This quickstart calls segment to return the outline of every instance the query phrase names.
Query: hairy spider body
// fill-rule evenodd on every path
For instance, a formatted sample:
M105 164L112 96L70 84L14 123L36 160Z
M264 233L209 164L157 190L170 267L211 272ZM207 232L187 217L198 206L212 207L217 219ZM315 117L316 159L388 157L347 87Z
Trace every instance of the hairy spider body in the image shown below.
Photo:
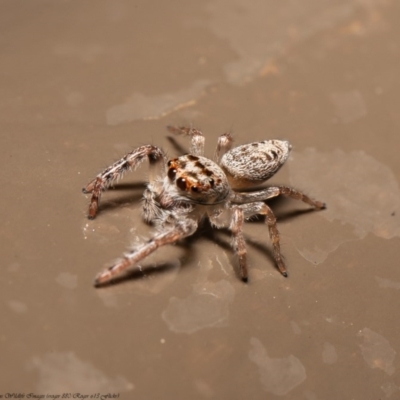
M273 246L275 260L281 273L287 276L280 249L279 235L274 214L264 201L277 196L282 195L301 200L317 209L326 208L324 203L313 200L301 192L285 186L272 186L251 192L238 192L242 188L255 187L274 175L288 158L291 147L287 141L277 140L269 140L242 145L232 149L232 138L230 134L220 135L213 161L204 156L204 138L202 133L196 129L181 127L168 127L170 132L192 136L190 153L168 161L162 150L152 145L144 145L132 151L103 171L84 188L83 193L92 193L88 216L90 220L96 217L101 194L128 169L135 169L147 156L150 166L149 181L143 195L143 216L145 221L155 226L156 232L152 238L134 250L128 252L111 266L98 274L95 280L95 286L106 284L129 268L135 265L161 246L175 242L194 233L203 217L208 217L213 226L217 228L227 227L231 230L233 237L233 247L238 257L240 277L244 281L248 280L246 245L243 234L243 222L254 215L264 215Z
M248 187L252 187L261 184L275 174L288 158L291 148L290 144L286 141L278 140L272 140L268 141L256 142L239 146L231 150L224 154L221 160L221 166L227 176L230 185L232 189L236 190Z
M181 196L182 194L187 199L191 200L197 204L211 205L223 202L228 196L230 192L228 180L222 169L214 162L204 157L188 154L175 159L170 160L167 164L168 168L167 174L167 178L165 178L164 183L166 190L173 192L176 188Z

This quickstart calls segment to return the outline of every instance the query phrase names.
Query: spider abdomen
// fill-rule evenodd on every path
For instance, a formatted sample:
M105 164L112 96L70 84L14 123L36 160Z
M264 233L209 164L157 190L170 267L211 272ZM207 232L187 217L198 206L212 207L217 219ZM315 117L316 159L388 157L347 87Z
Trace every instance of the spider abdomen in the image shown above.
M227 178L232 189L239 189L260 184L267 180L277 172L287 159L291 148L289 142L280 140L265 140L265 141L250 143L236 147L223 155L220 165L223 170L226 174Z

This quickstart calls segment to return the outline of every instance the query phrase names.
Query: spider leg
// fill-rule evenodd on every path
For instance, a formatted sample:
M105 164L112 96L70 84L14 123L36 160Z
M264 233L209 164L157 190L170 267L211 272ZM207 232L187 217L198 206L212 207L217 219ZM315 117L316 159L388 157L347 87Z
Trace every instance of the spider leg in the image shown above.
M124 257L116 261L115 264L106 269L98 274L95 279L94 284L95 288L101 286L111 281L116 276L122 273L142 260L160 247L165 245L174 243L180 239L193 234L197 228L197 222L190 219L184 219L186 220L177 221L176 225L164 232L157 234L137 249L127 252Z
M229 133L224 133L223 135L219 136L217 144L217 146L214 157L214 161L219 164L223 155L228 151L231 149L233 140L232 135Z
M315 200L309 197L302 192L290 187L286 186L277 186L275 187L279 190L279 194L288 197L298 200L300 200L307 204L308 204L316 209L325 209L327 205L323 202Z
M144 145L127 154L118 161L114 163L99 174L82 189L85 194L92 193L89 207L88 218L90 219L94 219L97 213L101 193L107 189L113 182L121 177L125 171L136 168L145 158L147 156L149 160L150 168L149 178L150 182L156 178L161 173L165 171L165 156L161 149L152 145Z
M270 187L253 192L232 192L231 199L232 203L250 203L258 201L264 201L276 197L280 195L280 190L276 187Z
M243 193L234 192L232 196L232 202L237 203L247 203L259 201L264 201L277 196L281 195L295 199L300 200L307 204L308 204L317 209L326 209L326 204L320 201L314 200L303 193L295 189L285 186L273 186L254 192L241 192Z
M190 154L198 156L204 156L204 147L205 139L203 134L201 131L194 128L185 127L167 126L168 131L172 133L181 135L190 136L191 138Z
M239 265L239 271L242 281L247 282L248 280L247 255L246 245L245 240L243 234L243 230L244 216L243 209L237 206L232 209L232 216L231 223L229 228L233 235L233 247L238 257Z
M262 202L255 202L242 205L240 207L243 211L245 218L249 218L254 215L265 215L266 218L265 221L268 226L270 238L273 246L274 256L276 262L279 270L285 278L287 277L287 273L286 269L281 252L280 247L280 239L279 232L277 228L277 221L272 209Z

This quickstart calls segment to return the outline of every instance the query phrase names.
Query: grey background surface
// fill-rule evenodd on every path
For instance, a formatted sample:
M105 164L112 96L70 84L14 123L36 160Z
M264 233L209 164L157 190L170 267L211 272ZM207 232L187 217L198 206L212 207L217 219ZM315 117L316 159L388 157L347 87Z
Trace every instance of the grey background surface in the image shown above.
M74 397L114 395L124 399L400 399L398 305L400 298L399 239L400 233L399 185L400 71L400 7L394 0L213 1L87 1L3 0L0 5L0 140L2 193L0 197L1 229L1 356L0 395L12 393ZM128 247L149 237L152 229L141 221L140 200L147 169L145 164L105 194L97 220L86 220L88 201L80 189L101 170L138 145L153 142L175 157L176 153L164 128L169 124L193 124L206 134L206 153L212 156L218 135L230 130L237 144L273 138L289 140L293 147L291 159L271 181L294 186L328 203L327 211L306 213L307 207L293 200L273 201L290 278L284 279L274 267L267 230L262 221L246 224L250 270L249 284L243 284L237 277L229 236L205 229L185 244L167 247L148 258L137 277L103 289L92 288L93 276Z

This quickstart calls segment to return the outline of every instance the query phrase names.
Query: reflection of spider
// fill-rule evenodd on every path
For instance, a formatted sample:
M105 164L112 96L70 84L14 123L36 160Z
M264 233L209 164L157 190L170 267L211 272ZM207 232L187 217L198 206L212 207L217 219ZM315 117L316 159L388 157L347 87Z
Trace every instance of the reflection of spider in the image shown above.
M111 266L98 274L95 280L95 287L110 282L113 278L139 262L163 245L174 243L183 238L192 235L196 230L201 219L206 216L216 228L229 227L233 236L233 247L238 257L240 275L243 282L248 280L245 239L242 232L244 220L256 215L264 215L273 246L275 260L281 273L286 277L287 273L281 254L276 219L271 209L265 204L266 200L281 195L301 200L317 209L324 209L326 204L311 199L297 190L284 186L272 186L252 192L239 192L238 190L259 185L275 174L287 159L291 148L287 141L269 140L242 145L231 149L232 137L227 133L220 136L213 161L203 156L204 150L204 136L199 130L191 128L168 127L170 132L191 136L190 153L167 161L162 149L152 145L145 145L137 148L107 168L84 188L83 193L92 193L88 215L89 219L95 218L101 194L114 181L120 178L125 171L136 168L147 156L150 166L149 182L143 196L143 214L145 221L154 225L158 230L152 238L137 248L128 252Z

